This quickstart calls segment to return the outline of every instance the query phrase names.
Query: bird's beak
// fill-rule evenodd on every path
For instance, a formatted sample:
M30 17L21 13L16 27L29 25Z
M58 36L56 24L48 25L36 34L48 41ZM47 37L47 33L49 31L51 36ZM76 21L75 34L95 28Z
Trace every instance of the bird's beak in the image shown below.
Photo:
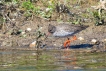
M46 35L49 36L52 34L48 32Z

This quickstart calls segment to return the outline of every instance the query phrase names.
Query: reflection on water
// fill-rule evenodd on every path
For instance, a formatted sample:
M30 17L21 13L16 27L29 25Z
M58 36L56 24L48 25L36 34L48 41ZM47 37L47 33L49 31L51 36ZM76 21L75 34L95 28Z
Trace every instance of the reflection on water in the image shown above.
M15 71L33 71L37 70L38 71L43 70L50 71L48 70L52 71L50 70L57 71L84 71L82 70L90 71L88 70L92 71L91 69L93 69L93 71L98 71L96 70L98 69L102 69L102 71L105 71L106 67L106 54L105 52L97 53L74 53L73 51L73 53L69 50L65 50L61 49L63 50L40 50L36 51L32 50L34 51L26 50L28 51L23 50L23 51L21 50L17 51L19 50L0 51L0 71L8 71L6 70Z

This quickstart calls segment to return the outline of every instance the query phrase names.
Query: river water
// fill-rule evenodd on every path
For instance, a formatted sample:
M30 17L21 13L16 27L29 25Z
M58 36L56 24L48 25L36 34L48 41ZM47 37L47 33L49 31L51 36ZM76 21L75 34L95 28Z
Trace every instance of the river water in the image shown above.
M43 70L48 71L106 71L106 52L102 52L86 53L81 53L71 52L70 50L66 50L62 49L64 50L4 50L0 51L0 71L39 71Z

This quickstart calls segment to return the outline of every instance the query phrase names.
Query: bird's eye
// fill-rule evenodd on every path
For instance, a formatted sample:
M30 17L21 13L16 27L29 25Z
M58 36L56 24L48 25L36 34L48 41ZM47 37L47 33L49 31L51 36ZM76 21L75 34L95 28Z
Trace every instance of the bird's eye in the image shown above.
M51 31L53 30L48 30Z

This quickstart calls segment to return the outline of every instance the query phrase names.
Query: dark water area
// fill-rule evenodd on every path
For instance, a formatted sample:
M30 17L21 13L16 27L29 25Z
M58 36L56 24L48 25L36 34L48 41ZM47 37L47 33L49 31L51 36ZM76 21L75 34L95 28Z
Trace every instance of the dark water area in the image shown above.
M106 52L102 52L88 53L80 53L72 52L69 50L62 49L60 50L12 50L0 51L0 71L43 71L41 70L46 71L106 71Z

